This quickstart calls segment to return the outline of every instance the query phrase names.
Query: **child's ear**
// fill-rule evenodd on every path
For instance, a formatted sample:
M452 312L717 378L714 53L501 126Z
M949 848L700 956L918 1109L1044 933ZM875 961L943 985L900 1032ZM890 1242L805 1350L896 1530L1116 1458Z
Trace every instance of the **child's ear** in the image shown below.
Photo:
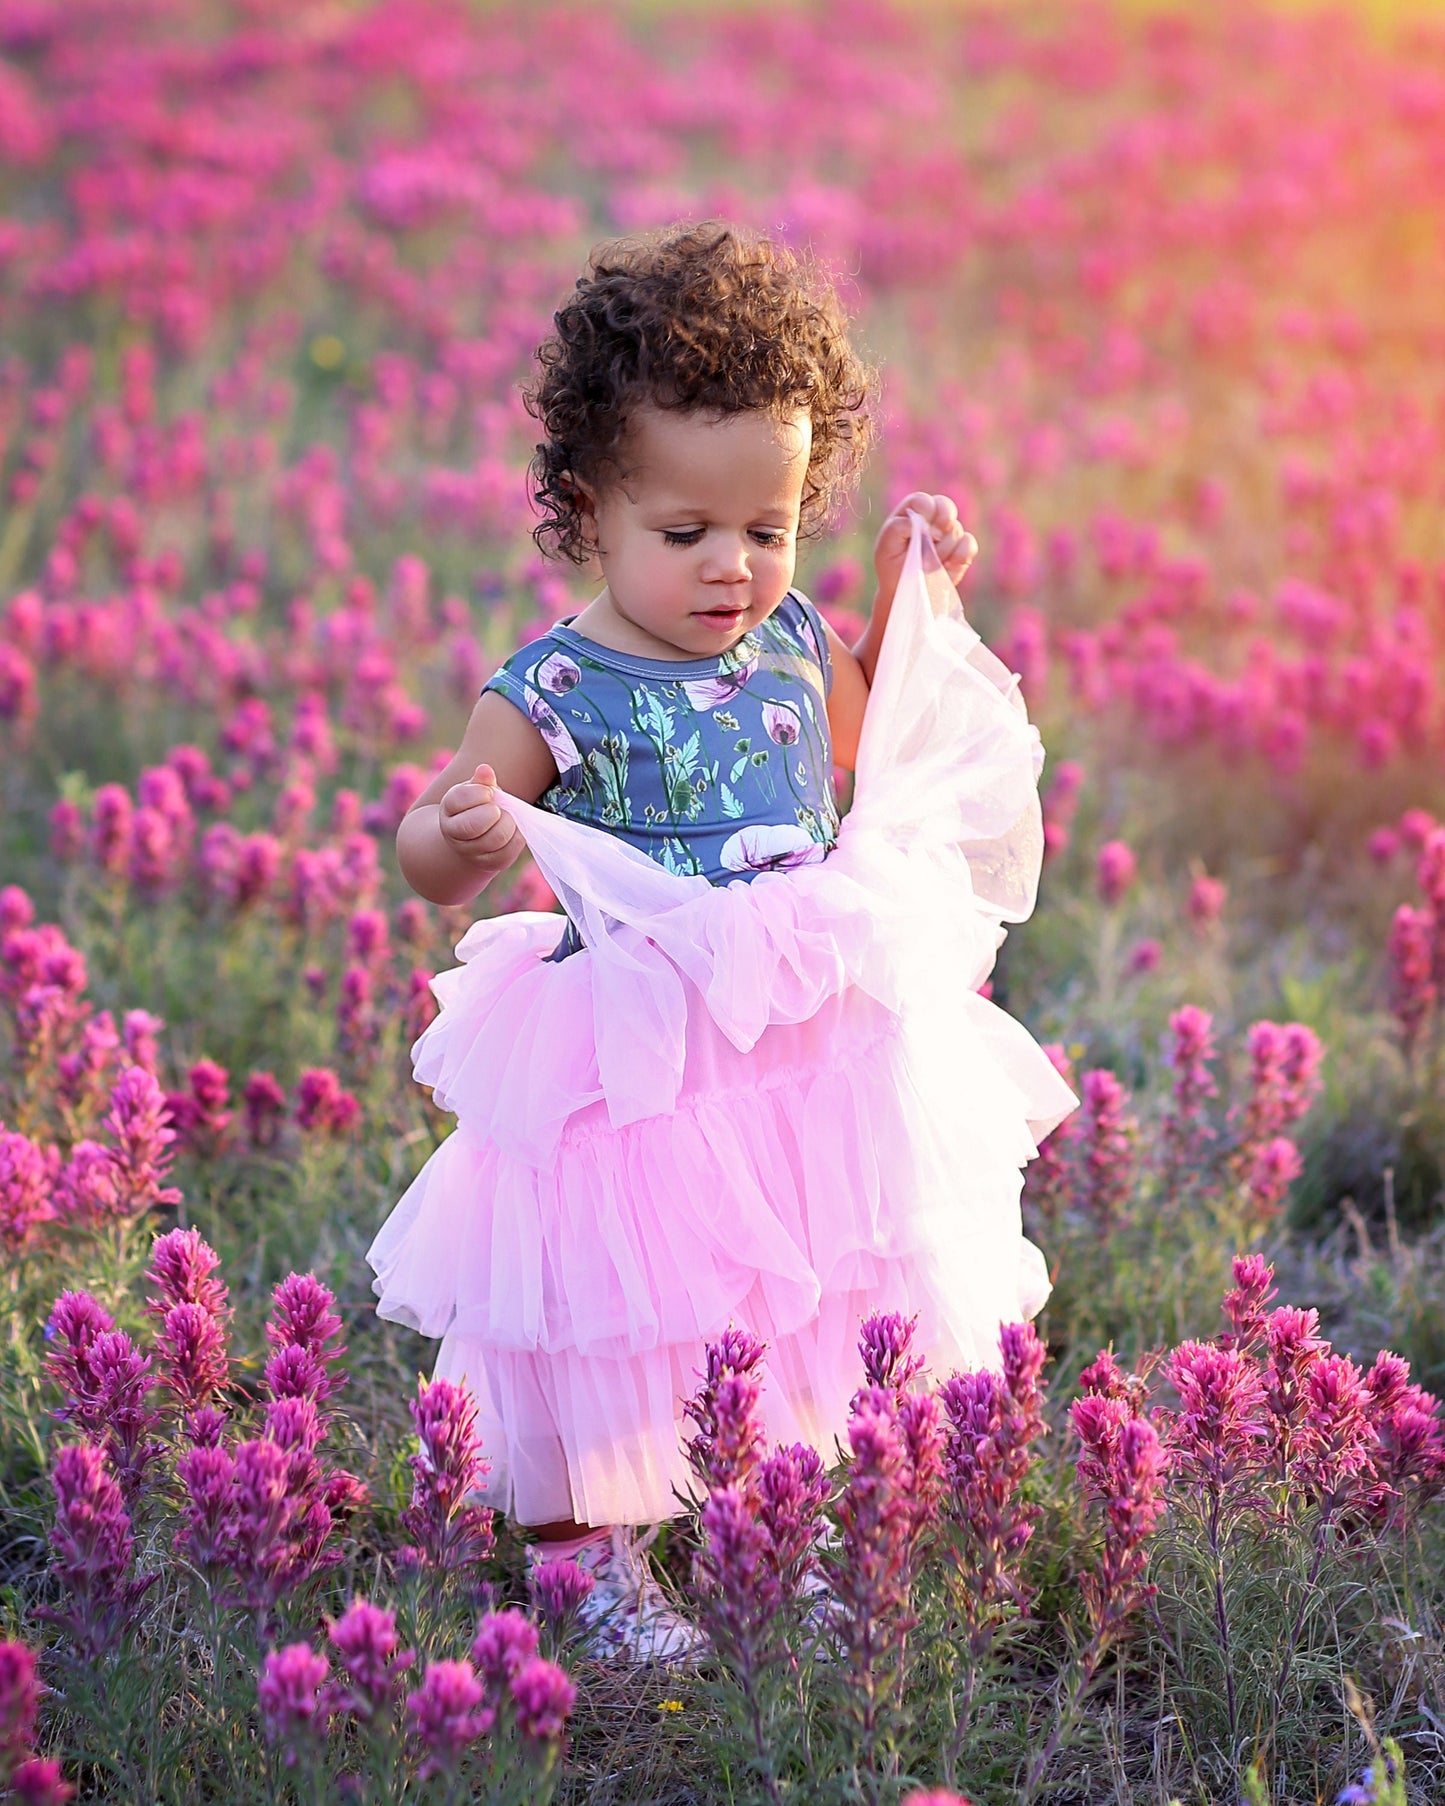
M577 513L582 543L592 556L596 556L599 550L597 537L596 493L591 486L574 477L572 481L572 494Z

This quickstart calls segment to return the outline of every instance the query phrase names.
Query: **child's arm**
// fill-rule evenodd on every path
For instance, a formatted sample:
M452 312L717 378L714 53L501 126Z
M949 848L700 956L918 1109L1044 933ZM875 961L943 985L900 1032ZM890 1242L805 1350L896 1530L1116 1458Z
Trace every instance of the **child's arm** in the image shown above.
M468 902L519 856L524 844L514 820L493 801L491 786L495 783L523 801L533 802L556 780L557 766L538 728L497 691L486 691L474 707L457 753L421 794L401 822L397 835L398 862L410 886L421 896L442 906Z
M960 526L956 505L948 496L914 492L905 497L884 522L875 544L874 560L878 586L867 629L850 650L831 628L827 629L833 664L833 681L827 704L835 765L853 771L869 692L891 606L907 552L910 534L909 511L919 514L927 524L940 560L954 584L960 582L977 551L976 541Z

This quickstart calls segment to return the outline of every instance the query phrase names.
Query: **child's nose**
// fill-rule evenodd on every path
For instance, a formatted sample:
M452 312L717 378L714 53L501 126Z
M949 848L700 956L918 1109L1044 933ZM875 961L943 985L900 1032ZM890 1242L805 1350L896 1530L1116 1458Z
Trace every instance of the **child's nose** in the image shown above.
M709 556L704 567L703 575L705 580L723 582L746 581L750 576L747 545L744 539L729 540L719 537L709 548Z

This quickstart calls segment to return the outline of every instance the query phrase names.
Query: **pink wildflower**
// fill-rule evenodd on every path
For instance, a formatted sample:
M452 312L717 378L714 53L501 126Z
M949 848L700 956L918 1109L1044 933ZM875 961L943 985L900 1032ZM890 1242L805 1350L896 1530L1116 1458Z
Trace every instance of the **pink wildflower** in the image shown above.
M409 974L404 1014L407 1038L416 1040L437 1016L439 1007L433 987L434 972L417 967Z
M444 1378L421 1383L411 1409L420 1442L420 1452L410 1459L414 1477L411 1503L401 1518L427 1564L441 1572L467 1570L488 1559L493 1549L492 1512L470 1501L489 1471L476 1428L476 1406L466 1391Z
M1196 933L1205 934L1215 926L1221 918L1227 898L1227 889L1223 882L1204 874L1198 874L1192 881L1186 905L1186 914Z
M205 1404L228 1384L229 1370L225 1334L216 1316L199 1304L183 1303L172 1306L165 1316L155 1345L163 1363L166 1382L184 1408Z
M851 1457L837 1511L841 1545L836 1555L824 1554L820 1564L838 1602L838 1629L851 1686L863 1706L865 1739L878 1730L880 1709L893 1697L899 1679L906 1636L915 1623L910 1607L910 1561L914 1524L908 1493L908 1451L894 1413L867 1403L855 1411L848 1426Z
M17 1641L0 1640L0 1775L6 1774L13 1763L22 1758L33 1742L42 1690L33 1653L26 1645Z
M328 1068L313 1068L303 1072L297 1085L296 1120L303 1130L339 1136L354 1126L360 1115L360 1104L352 1093L342 1088L336 1074Z
M42 1150L23 1133L0 1129L0 1243L13 1252L23 1246L33 1228L55 1215L50 1198L52 1183L49 1165Z
M90 849L92 860L101 871L112 876L118 876L125 871L129 853L133 810L132 798L124 787L114 783L102 785L97 791L92 806L90 834Z
M528 1587L539 1615L549 1628L559 1644L565 1641L575 1627L581 1607L594 1590L595 1578L574 1561L564 1558L536 1564L528 1572Z
M323 1687L331 1671L327 1660L305 1643L298 1642L268 1653L264 1659L258 1683L258 1701L267 1740L281 1745L288 1767L296 1764L303 1750L324 1743L328 1726L328 1708Z
M1225 1295L1222 1308L1230 1323L1233 1345L1248 1348L1260 1339L1265 1331L1264 1307L1277 1295L1273 1283L1273 1268L1260 1254L1235 1256L1232 1263L1234 1288Z
M274 1146L286 1108L286 1093L274 1076L268 1071L254 1071L248 1076L243 1091L248 1137L253 1147L263 1148Z
M1082 1167L1080 1193L1084 1208L1102 1234L1107 1235L1124 1217L1133 1187L1133 1158L1134 1124L1125 1113L1130 1095L1113 1073L1104 1067L1086 1072L1083 1079Z
M1179 1473L1216 1498L1238 1480L1255 1472L1261 1462L1264 1429L1259 1416L1265 1393L1257 1367L1240 1349L1222 1349L1212 1344L1187 1341L1177 1346L1167 1361L1166 1372L1182 1403L1169 1424L1168 1439L1171 1457Z
M362 964L351 964L342 972L336 1014L338 1042L344 1053L352 1062L363 1062L374 1048L377 1025L377 1016L374 1001L375 985L372 970Z
M703 1619L711 1637L749 1693L761 1668L777 1652L774 1619L779 1602L774 1575L767 1562L767 1534L743 1485L735 1481L713 1486L701 1513L702 1544L694 1560L694 1578L701 1598Z
M427 1666L421 1687L408 1696L407 1709L417 1739L426 1755L420 1773L422 1778L455 1771L466 1748L491 1729L496 1714L483 1704L483 1690L469 1661L436 1661Z
M29 1757L19 1763L9 1774L9 1787L17 1806L64 1806L74 1798L75 1789L63 1780L60 1762L53 1759Z
M707 1344L706 1365L699 1391L684 1407L685 1414L698 1428L687 1444L688 1464L706 1491L737 1482L746 1487L762 1454L763 1430L757 1408L762 1386L761 1363L766 1346L746 1330L731 1325L719 1340Z
M232 1551L234 1519L235 1459L218 1443L197 1441L179 1460L175 1471L187 1497L182 1525L175 1537L175 1548L206 1575L214 1575L229 1559Z
M1433 972L1434 915L1428 910L1418 910L1404 903L1395 910L1387 943L1390 974L1389 1007L1398 1025L1407 1059L1413 1057L1420 1040L1422 1029L1436 1003L1438 994Z
M974 1655L980 1655L1008 1607L1022 1609L1028 1598L1017 1569L1018 1558L1031 1536L1038 1509L1023 1499L1021 1489L1032 1462L1031 1444L1045 1433L1040 1380L1045 1352L1032 1325L1007 1325L1002 1376L982 1369L955 1374L940 1388L939 1397L950 1424L944 1458L948 1486L943 1508L957 1538L956 1571Z
M163 1315L170 1306L183 1303L199 1305L215 1317L229 1317L228 1288L218 1276L220 1259L195 1228L178 1228L154 1239L147 1277L157 1296L146 1308L154 1315Z
M917 1323L917 1314L906 1319L896 1312L875 1312L862 1322L859 1345L867 1383L902 1394L924 1367L923 1358L912 1352L912 1343Z
M1371 1503L1377 1516L1401 1521L1411 1501L1425 1501L1445 1490L1445 1429L1439 1399L1410 1381L1408 1363L1388 1351L1381 1351L1366 1377L1371 1420L1378 1440L1376 1464L1382 1483Z
M1297 1468L1306 1490L1328 1512L1360 1494L1375 1475L1379 1438L1371 1419L1369 1389L1354 1362L1347 1356L1325 1351L1309 1368L1305 1376L1308 1433Z
M1255 1149L1244 1185L1248 1212L1251 1221L1261 1221L1280 1213L1290 1187L1303 1171L1303 1161L1295 1144L1283 1136L1273 1138Z
M1158 1434L1149 1417L1137 1414L1125 1400L1093 1394L1075 1400L1070 1415L1082 1447L1077 1468L1086 1499L1104 1508L1104 1541L1099 1568L1085 1574L1084 1599L1096 1632L1115 1633L1143 1598L1154 1591L1142 1581L1148 1558L1148 1541L1164 1511L1163 1488L1166 1460Z
M803 1443L787 1447L778 1447L759 1464L756 1475L756 1511L766 1536L766 1557L771 1577L770 1583L782 1603L794 1602L813 1563L817 1535L831 1487L818 1451Z
M146 1010L136 1009L125 1012L122 1023L122 1037L127 1057L132 1064L154 1075L158 1066L159 1056L157 1039L164 1026L163 1021Z
M1216 1056L1210 1014L1189 1004L1174 1012L1169 1019L1171 1044L1165 1059L1174 1074L1173 1105L1164 1125L1165 1143L1171 1174L1180 1174L1198 1159L1204 1143L1214 1135L1205 1115L1207 1100L1216 1095L1218 1089L1208 1065Z
M60 1448L50 1475L58 1507L50 1538L53 1569L65 1590L66 1604L60 1611L43 1613L62 1626L86 1655L95 1660L112 1647L134 1621L139 1601L157 1576L132 1576L133 1535L122 1495L102 1449L92 1442Z
M576 1700L576 1690L568 1676L556 1665L539 1657L531 1657L512 1678L510 1689L515 1710L517 1727L525 1743L534 1750L555 1750L560 1744Z
M513 1678L537 1652L539 1641L537 1627L522 1612L509 1608L487 1614L481 1620L470 1650L471 1659L482 1679L488 1704L495 1709Z
M398 1649L394 1614L357 1598L342 1616L329 1625L329 1639L345 1670L345 1680L339 1678L328 1688L327 1703L333 1711L353 1717L363 1723L388 1722L399 1698L402 1676L414 1659L414 1651Z
M140 1066L129 1066L122 1071L111 1091L111 1110L103 1121L115 1144L112 1152L117 1214L133 1216L144 1210L180 1201L181 1192L163 1184L172 1160L167 1146L176 1139L174 1131L167 1126L164 1096L153 1075Z
M1137 878L1137 862L1131 849L1122 840L1113 840L1104 844L1099 851L1096 864L1096 886L1101 900L1108 907L1117 906Z
M102 1011L82 1025L79 1047L57 1059L56 1069L58 1077L57 1094L64 1107L80 1120L89 1119L98 1109L100 1099L106 1090L114 1057L120 1046L120 1038L110 1012Z
M72 865L79 859L85 844L85 818L77 803L62 797L52 805L48 815L49 849L53 858L61 865Z

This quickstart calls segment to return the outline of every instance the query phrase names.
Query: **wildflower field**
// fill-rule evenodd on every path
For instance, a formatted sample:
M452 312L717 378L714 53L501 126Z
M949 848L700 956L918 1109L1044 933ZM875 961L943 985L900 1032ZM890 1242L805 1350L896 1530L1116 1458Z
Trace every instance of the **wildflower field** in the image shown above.
M1445 722L1445 25L1430 11L1188 4L560 6L396 0L0 0L0 1799L152 1802L1190 1802L1440 1801L1445 1790ZM799 580L845 635L857 632L879 509L913 485L952 492L982 546L963 601L1021 683L1045 742L1046 863L1038 912L1005 946L992 993L1045 1043L1084 1101L1029 1171L1024 1210L1056 1280L1042 1318L1003 1330L1000 1373L928 1373L896 1315L864 1324L847 1448L766 1448L757 1425L768 1355L738 1329L709 1349L690 1414L694 1498L653 1551L716 1651L694 1672L631 1670L582 1659L576 1569L525 1570L517 1533L466 1499L487 1453L423 1340L374 1320L362 1251L450 1122L411 1080L407 1055L469 915L407 896L391 836L497 662L588 595L587 581L534 555L519 381L591 242L614 232L713 214L807 243L838 272L884 380L885 430L859 506L803 558ZM526 865L485 893L487 910L553 905Z

